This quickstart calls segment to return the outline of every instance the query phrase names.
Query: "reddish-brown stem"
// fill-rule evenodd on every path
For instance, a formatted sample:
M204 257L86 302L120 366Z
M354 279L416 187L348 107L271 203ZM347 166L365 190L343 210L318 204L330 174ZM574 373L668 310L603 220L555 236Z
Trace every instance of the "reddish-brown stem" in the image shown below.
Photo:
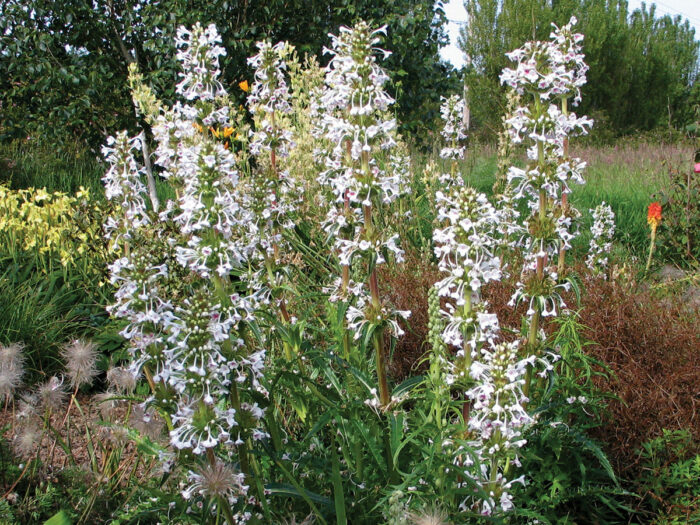
M281 314L285 322L290 323L291 323L291 317L287 310L286 303L284 298L281 298L280 301L279 306Z

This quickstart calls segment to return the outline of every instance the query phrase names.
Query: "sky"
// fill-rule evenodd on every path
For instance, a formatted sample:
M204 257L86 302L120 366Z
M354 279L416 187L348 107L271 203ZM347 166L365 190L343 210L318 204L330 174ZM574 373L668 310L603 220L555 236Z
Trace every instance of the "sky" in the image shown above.
M464 58L462 52L456 47L460 27L466 19L466 12L463 5L463 0L446 0L444 5L448 23L448 33L450 37L450 45L441 50L441 56L458 68L464 66ZM648 8L652 3L656 4L656 12L658 17L668 14L672 16L680 15L689 20L691 26L695 27L696 39L700 39L700 0L647 0L646 4ZM630 12L641 7L642 0L628 0Z

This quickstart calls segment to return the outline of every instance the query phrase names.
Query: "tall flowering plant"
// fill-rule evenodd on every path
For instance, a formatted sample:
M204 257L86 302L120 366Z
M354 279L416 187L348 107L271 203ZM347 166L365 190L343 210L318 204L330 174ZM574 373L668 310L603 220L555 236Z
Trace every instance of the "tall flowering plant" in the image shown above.
M286 76L287 65L286 60L293 50L289 44L282 42L273 45L268 41L257 42L258 53L248 59L248 63L255 68L254 79L247 102L254 116L255 126L250 145L250 151L260 165L253 170L250 186L252 197L251 203L257 219L257 245L263 268L256 274L260 293L265 303L272 297L277 301L281 320L289 325L292 321L283 292L286 280L284 274L285 266L282 262L282 253L289 251L283 237L284 231L293 227L291 215L295 210L297 188L284 163L295 146L289 115L292 111L291 98ZM292 358L291 349L285 344L288 359Z
M108 221L108 229L120 232L126 220L132 231L143 231L147 220L158 225L157 240L142 238L137 250L125 248L122 257L112 266L113 282L119 287L113 313L129 322L123 333L129 339L134 357L132 371L146 373L154 395L145 403L160 408L169 424L170 442L180 461L189 465L185 498L207 498L222 511L229 523L239 523L249 515L246 504L256 500L265 506L256 460L251 453L252 443L266 435L259 424L264 412L256 400L267 394L261 382L266 351L246 343L245 326L253 320L254 303L246 297L246 290L231 280L232 272L247 263L255 249L255 225L245 193L240 192L237 160L223 131L232 128L232 111L220 79L219 58L225 54L215 27L195 25L191 30L179 28L176 43L183 70L176 91L185 100L168 109L159 104L145 86L135 91L135 103L149 116L157 142L156 157L163 174L176 188L177 198L168 202L165 210L158 217L143 210L143 192L133 158L134 143L121 134L106 151L111 167L106 178L109 195L119 203L117 217ZM182 279L167 287L159 283L172 272L180 272ZM226 481L215 485L204 483L217 477ZM255 495L247 493L250 485L255 486Z
M605 275L608 265L608 255L612 245L612 241L615 231L615 215L611 207L603 201L595 209L591 211L594 221L591 229L592 237L589 246L589 254L586 260L587 266L596 273Z
M562 43L555 30L553 42L529 42L507 55L517 66L503 70L501 81L516 91L527 104L517 108L508 122L511 139L517 144L522 143L527 146L528 165L525 169L510 167L508 178L514 185L515 197L526 200L532 213L526 221L526 233L522 238L525 266L512 303L528 300L528 354L542 354L544 334L540 330L541 317L557 315L564 304L560 293L570 287L569 283L559 281L558 269L549 265L550 260L559 255L561 248L569 248L574 234L570 231L572 216L557 205L562 199L562 195L570 193L572 183L582 184L585 162L567 155L566 144L570 136L587 133L593 123L589 119L561 109L557 101L577 91L585 81L583 56L570 49L564 54L562 46L570 41L563 37ZM525 394L529 394L531 369L523 389ZM581 40L576 36L573 41Z
M466 147L463 142L467 139L467 131L464 127L463 117L466 103L462 97L456 94L446 98L442 97L442 102L440 110L443 123L443 127L441 134L445 142L445 146L440 150L440 157L451 161L451 178L453 182L457 174L457 162L464 159L466 151Z
M657 229L662 219L662 208L659 202L652 202L648 208L647 221L650 228L650 242L649 253L646 266L646 271L648 272L651 265L652 258L655 245Z
M483 194L465 186L457 171L457 161L464 157L464 148L457 145L466 135L460 129L464 103L456 96L443 102L442 113L445 123L443 135L450 145L442 150L441 157L452 160L451 171L440 177L446 189L436 192L435 199L438 206L437 223L442 225L433 231L434 249L443 278L436 283L431 298L431 347L429 383L435 398L455 389L464 395L460 419L451 421L453 430L440 438L439 451L447 448L454 457L454 468L461 472L462 480L458 485L472 487L474 496L464 498L459 508L489 515L507 512L513 508L510 491L512 484L523 479L510 479L509 465L517 464L519 448L526 443L521 437L521 429L531 421L525 410L527 399L522 392L523 378L527 366L535 357L518 358L518 343L498 343L500 330L497 316L489 311L488 305L482 298L482 288L489 283L501 279L503 266L498 253L503 249L502 230L514 227L512 214L496 209ZM437 421L442 423L444 407L434 400L432 416ZM455 348L453 356L448 358L447 348ZM453 431L464 428L461 437ZM441 311L441 319L436 318L437 311ZM437 426L443 432L444 423ZM440 309L440 297L444 306Z
M385 263L390 252L398 262L402 260L403 252L398 245L398 235L385 233L377 224L375 216L381 208L395 201L407 186L400 181L404 170L390 170L378 162L378 154L397 145L394 133L396 123L387 110L394 100L383 88L389 77L377 62L377 52L386 57L390 53L377 47L386 28L373 30L363 21L353 28L341 27L338 36L332 35L332 47L325 51L332 56L326 74L326 89L321 98L325 136L333 148L328 158L322 180L331 189L336 205L328 213L327 226L335 236L335 245L342 268L342 276L335 284L334 298L343 298L349 301L346 318L348 328L359 338L364 329L370 330L375 351L380 405L387 408L391 400L385 366L384 331L388 327L394 338L402 333L396 318L408 316L409 312L395 311L381 298L376 266ZM366 282L355 282L350 279L352 266L366 275Z
M521 438L521 428L532 421L524 409L527 399L522 390L526 367L534 361L534 355L523 359L518 357L518 343L498 343L499 325L497 316L488 311L488 306L481 298L481 289L486 283L501 279L501 264L496 253L499 215L483 194L468 188L454 188L449 198L439 192L437 199L441 204L438 218L446 223L445 227L434 231L435 252L445 277L435 285L438 295L446 298L440 343L433 342L434 354L431 364L431 374L436 375L434 368L444 367L442 376L448 385L461 388L469 402L463 403L462 418L467 427L469 450L457 447L454 451L457 466L476 486L479 498L466 498L461 505L463 510L475 508L485 516L513 509L510 489L513 483L522 479L509 479L508 465L517 462L517 450L526 443ZM457 347L454 360L450 361L444 357L443 346Z

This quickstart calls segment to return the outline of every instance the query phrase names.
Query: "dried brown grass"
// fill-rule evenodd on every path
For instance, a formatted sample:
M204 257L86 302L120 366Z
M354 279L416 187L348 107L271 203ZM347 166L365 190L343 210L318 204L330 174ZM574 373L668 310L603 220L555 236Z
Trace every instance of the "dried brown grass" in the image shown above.
M662 301L649 290L639 285L632 289L625 289L614 283L598 280L589 280L583 300L581 317L588 330L585 336L596 343L588 349L591 354L608 365L615 374L608 379L598 378L598 387L618 396L609 403L610 418L597 437L606 443L621 472L635 466L636 452L642 442L662 435L662 430L688 429L696 440L700 440L700 419L697 412L700 407L700 314L687 309L679 296Z
M613 395L608 405L609 416L595 436L603 442L619 472L624 473L635 467L638 449L643 442L662 435L663 430L687 429L700 441L700 312L688 310L680 295L660 299L647 287L636 284L627 286L591 277L583 267L576 268L584 282L581 302L578 306L572 294L566 298L570 308L580 310L580 320L587 328L584 337L595 344L587 346L587 352L610 368L612 373L608 378L596 377L596 387ZM405 335L398 343L389 369L396 382L422 372L419 361L427 349L424 345L428 330L427 300L429 287L440 277L437 268L410 254L405 264L381 277L392 303L402 309L410 309L412 313ZM490 304L490 310L498 314L501 326L519 331L525 306L514 309L507 305L514 288L514 282L505 281L488 285L483 296Z

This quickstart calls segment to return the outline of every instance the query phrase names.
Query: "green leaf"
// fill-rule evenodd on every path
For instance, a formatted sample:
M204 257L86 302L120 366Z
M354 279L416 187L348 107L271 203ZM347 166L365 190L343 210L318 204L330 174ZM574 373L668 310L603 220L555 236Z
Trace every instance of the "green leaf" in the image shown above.
M61 510L46 521L43 525L72 525L71 521L63 510Z
M410 391L421 383L426 377L422 375L409 378L404 381L400 384L395 387L392 393L392 397L400 397L404 394Z
M335 446L331 446L332 464L332 479L336 517L336 521L337 525L347 525L347 521L343 488L340 472L340 464Z
M292 485L279 483L266 485L266 491L271 495L301 498L307 500L307 499L325 506L330 506L330 500L322 495L303 489L303 492Z

